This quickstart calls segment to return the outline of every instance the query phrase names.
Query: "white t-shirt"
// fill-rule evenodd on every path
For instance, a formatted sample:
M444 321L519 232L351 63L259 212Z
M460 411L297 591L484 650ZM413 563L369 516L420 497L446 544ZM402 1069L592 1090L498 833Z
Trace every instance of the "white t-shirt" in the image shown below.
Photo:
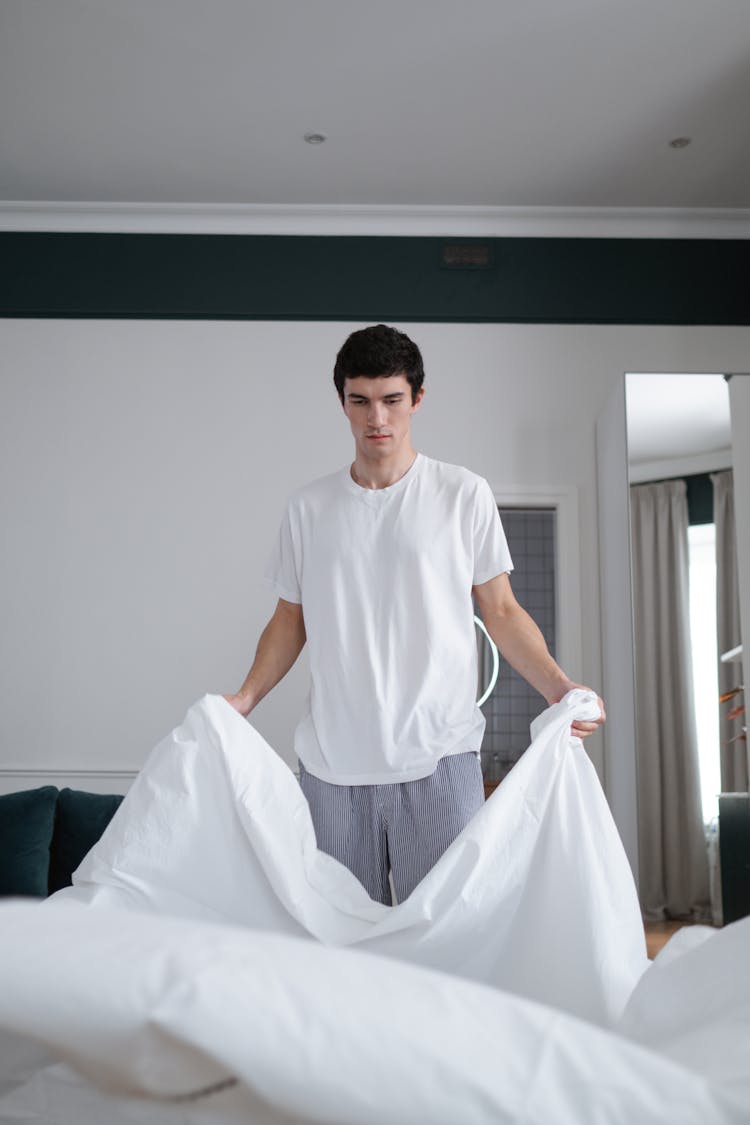
M467 470L419 454L402 479L384 489L364 489L353 481L348 467L299 489L290 499L266 576L280 598L302 604L312 673L308 708L295 733L295 750L306 770L325 781L340 784L389 784L429 776L444 755L479 750L486 722L477 704L477 652L471 588L513 568L495 499L486 480Z

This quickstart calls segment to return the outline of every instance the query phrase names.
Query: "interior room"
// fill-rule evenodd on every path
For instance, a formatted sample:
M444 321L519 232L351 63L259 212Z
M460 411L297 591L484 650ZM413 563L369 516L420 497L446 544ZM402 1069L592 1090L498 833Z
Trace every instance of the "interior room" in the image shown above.
M749 1113L746 971L735 978L750 912L750 807L741 651L750 629L750 317L745 290L750 255L749 11L732 0L532 3L346 3L50 0L0 1L0 502L0 821L3 990L0 1028L0 1119L15 1121L266 1121L661 1121L669 1103L683 1121L741 1123ZM295 790L295 731L311 692L308 648L240 730L215 705L242 682L277 599L263 578L289 496L350 462L352 439L332 378L334 358L349 332L377 322L396 326L420 345L426 393L410 429L417 451L484 477L506 522L549 512L544 578L513 577L533 613L549 613L548 646L571 680L604 698L607 722L568 754L558 711L532 735L528 720L548 707L537 691L521 707L502 659L480 755L487 801L468 843L411 898L381 911L317 852ZM641 490L666 483L680 495L683 588L672 559L656 592L636 510ZM711 581L716 679L694 707L689 627L666 608ZM170 771L205 739L226 764L226 781L205 773L206 796ZM469 926L492 854L508 872L492 914ZM350 1024L342 997L362 986L372 1010L372 1041ZM257 1003L271 1031L240 1052L243 1004ZM168 854L182 822L179 862L206 886L199 910L187 882L178 886ZM208 830L237 852L222 876L200 852ZM525 1028L502 1066L483 1044ZM257 896L257 917L231 895L231 873ZM284 893L266 898L283 832ZM557 1075L531 1071L547 1049L561 1059ZM450 1011L467 1045L449 1058ZM263 762L265 789L252 779L243 751ZM542 801L545 738L555 786ZM570 1019L567 1057L553 1028ZM396 1005L398 1029L390 1040L386 1000ZM45 1011L33 974L56 996ZM480 642L480 690L491 672ZM223 956L237 984L218 978ZM149 859L136 842L160 839ZM689 1048L679 1030L696 1022Z

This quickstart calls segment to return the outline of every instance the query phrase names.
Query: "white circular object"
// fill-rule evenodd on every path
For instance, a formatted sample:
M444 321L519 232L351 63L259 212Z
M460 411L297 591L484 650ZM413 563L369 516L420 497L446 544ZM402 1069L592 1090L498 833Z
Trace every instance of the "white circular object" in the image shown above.
M478 701L478 705L482 706L492 692L498 679L500 662L498 649L480 618L475 615L474 620L475 624L484 635L490 647L493 661L493 668L489 683L483 694Z

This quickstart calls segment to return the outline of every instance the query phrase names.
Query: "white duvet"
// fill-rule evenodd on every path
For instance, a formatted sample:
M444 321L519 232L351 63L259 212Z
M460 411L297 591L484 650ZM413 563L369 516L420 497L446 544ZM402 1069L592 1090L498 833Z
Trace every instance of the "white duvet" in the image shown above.
M694 947L681 954L676 940L649 969L631 874L592 766L569 730L571 719L595 714L596 699L575 691L536 720L532 745L505 781L407 901L392 908L373 903L347 869L318 851L306 803L291 772L253 729L221 697L207 697L190 709L183 724L156 748L104 836L77 871L74 887L41 904L11 903L0 908L0 1027L23 1043L42 1043L92 1081L80 1090L108 1100L108 1120L384 1123L556 1122L750 1122L750 923L690 933ZM22 1077L0 1099L0 1121L75 1122L50 1106L55 1088L62 1103L77 1080L59 1067Z

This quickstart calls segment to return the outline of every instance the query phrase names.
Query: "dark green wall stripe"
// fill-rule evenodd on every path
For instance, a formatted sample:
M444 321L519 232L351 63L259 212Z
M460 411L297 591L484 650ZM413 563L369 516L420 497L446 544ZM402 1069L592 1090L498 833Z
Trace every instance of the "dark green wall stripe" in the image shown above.
M372 237L107 234L0 232L0 315L7 317L114 317L119 318L380 320L635 324L750 325L750 241L504 238L485 240ZM492 267L486 269L447 270L440 262L444 241L490 242Z
M713 486L709 473L704 474L697 474L686 477L687 489L688 515L690 525L713 523Z

